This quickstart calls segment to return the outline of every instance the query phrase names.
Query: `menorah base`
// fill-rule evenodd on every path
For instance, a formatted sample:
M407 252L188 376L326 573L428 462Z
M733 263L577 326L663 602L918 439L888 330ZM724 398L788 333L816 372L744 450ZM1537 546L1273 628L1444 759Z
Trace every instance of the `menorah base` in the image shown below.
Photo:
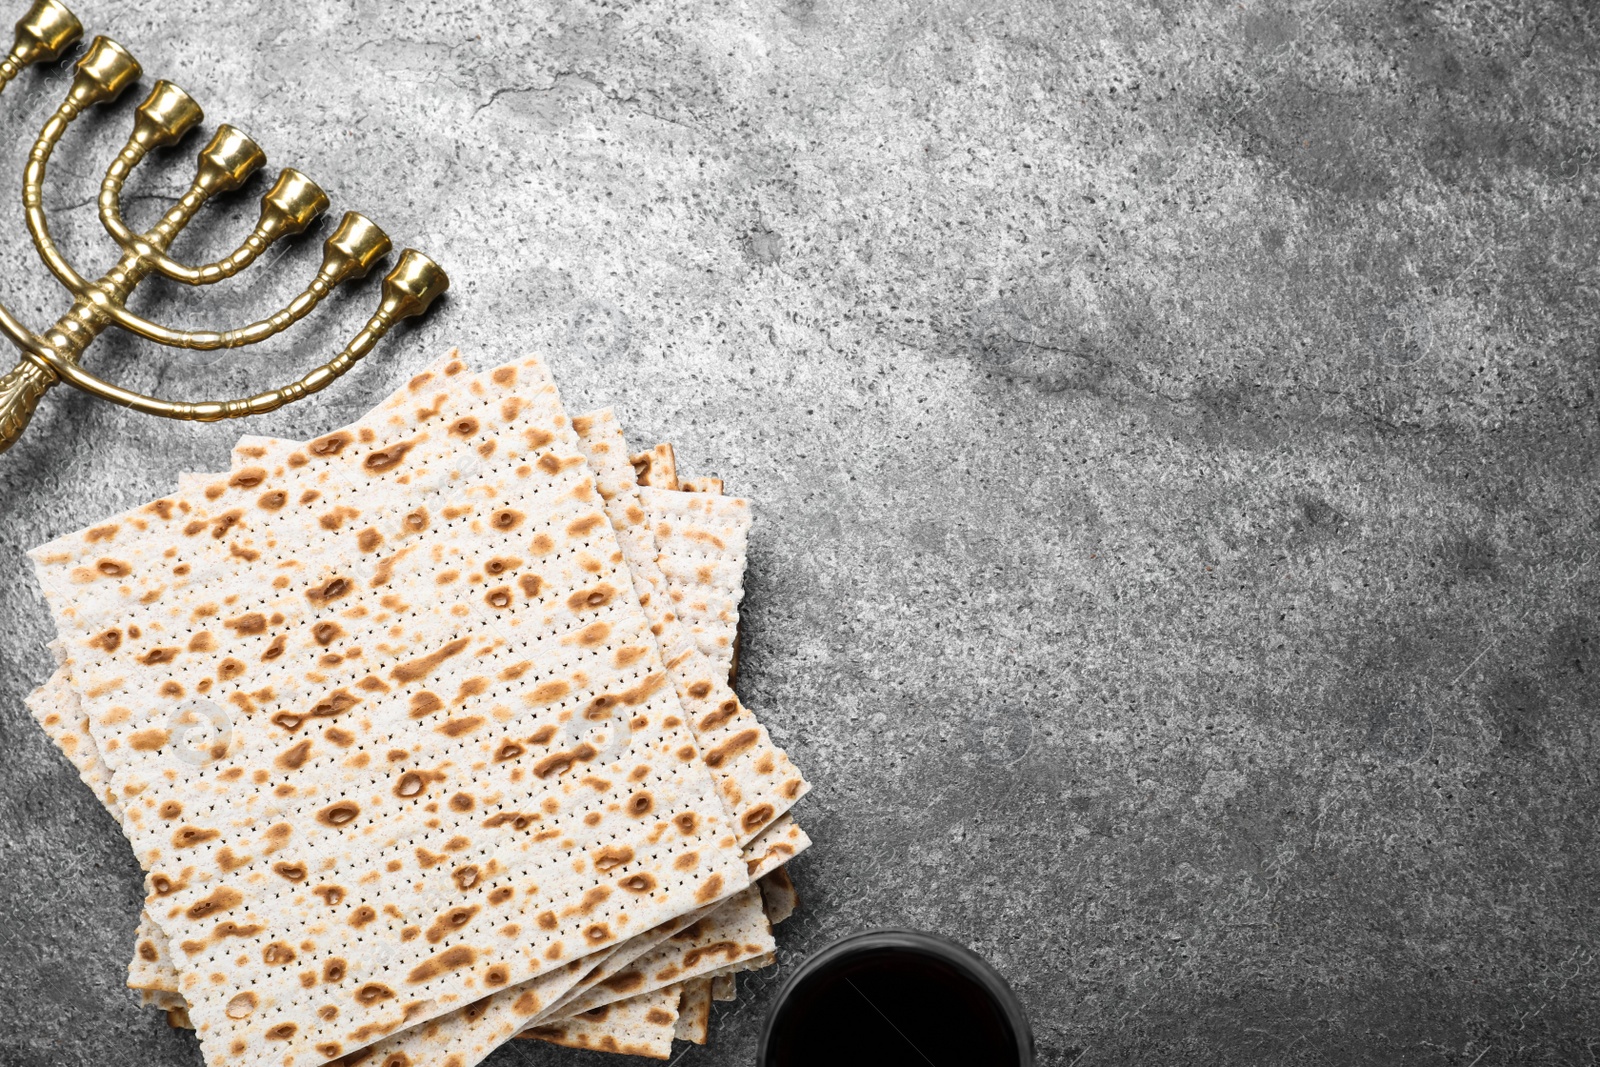
M6 451L20 436L28 425L40 399L56 382L56 378L31 359L25 358L0 379L0 453Z

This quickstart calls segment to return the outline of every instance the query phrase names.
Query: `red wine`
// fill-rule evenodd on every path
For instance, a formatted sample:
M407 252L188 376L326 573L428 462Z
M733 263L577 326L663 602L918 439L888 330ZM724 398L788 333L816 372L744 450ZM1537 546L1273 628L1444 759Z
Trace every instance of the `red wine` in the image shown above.
M762 1067L836 1067L906 1065L910 1067L1025 1067L1032 1062L1032 1043L1025 1016L1002 979L977 957L948 941L919 934L883 932L846 939L814 957L788 982L768 1023L763 1042Z

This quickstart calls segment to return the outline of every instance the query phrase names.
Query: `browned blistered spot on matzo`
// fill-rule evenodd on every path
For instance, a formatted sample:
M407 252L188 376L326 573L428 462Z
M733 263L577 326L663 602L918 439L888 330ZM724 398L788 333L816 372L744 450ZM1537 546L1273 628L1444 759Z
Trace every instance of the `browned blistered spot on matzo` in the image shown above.
M129 736L128 741L129 746L137 751L156 751L166 744L170 737L169 732L161 728L151 728L144 730L138 731Z
M409 451L417 445L417 439L412 441L400 442L369 454L363 461L363 467L370 473L382 473L392 470L402 462Z
M411 984L421 984L441 974L469 966L476 962L477 952L469 946L454 946L439 953L412 969L407 976L407 982Z
M237 855L228 847L223 847L216 855L217 862L220 869L225 872L230 872L253 862L254 857L250 855Z
M224 625L241 636L254 635L264 633L267 627L267 621L265 615L259 612L249 612L224 621Z
M363 905L353 912L349 921L349 925L359 930L377 920L377 910L368 905Z
M512 605L512 594L510 588L506 586L498 586L488 591L484 598L491 608L498 610L502 610Z
M265 481L268 475L267 471L260 467L245 467L234 473L229 479L228 485L237 488L251 489L255 488Z
M599 983L616 993L627 993L642 987L645 981L645 975L632 969L612 976Z
M485 720L480 716L464 716L448 719L437 727L437 731L451 737L457 737L474 730L483 725Z
M521 566L522 560L516 557L493 557L484 564L484 571L490 575L497 576L508 570L513 570Z
M225 1014L230 1018L237 1020L247 1018L255 1009L258 1002L256 997L253 993L243 992L232 998L225 1007Z
M646 873L640 873L622 879L619 883L625 890L638 894L647 893L656 887L657 883L654 877Z
M307 714L313 717L326 718L343 714L361 702L361 698L355 696L342 687L324 696L309 708Z
M542 470L549 474L553 475L559 473L561 466L560 460L552 453L544 455L538 460L536 465Z
M790 780L785 783L781 790L784 797L788 799L793 799L798 796L801 790L803 783L801 779L796 778Z
M116 578L125 577L131 573L132 569L128 563L110 558L102 558L95 564L95 570L104 576Z
M138 943L138 954L140 958L148 962L152 962L156 960L158 956L158 952L155 944L147 939Z
M419 796L425 791L426 781L422 775L414 771L404 773L397 781L393 791L396 796L408 799Z
M391 669L390 675L403 684L419 680L431 673L446 660L462 652L469 644L469 638L461 637L451 641L435 652L403 662Z
M178 817L182 812L182 804L175 800L168 800L161 805L159 809L159 815L164 819L170 819Z
M683 812L673 818L674 823L683 835L690 836L697 830L699 823L698 815L693 812Z
M600 607L608 603L616 594L615 588L608 583L602 582L591 588L579 590L569 596L566 603L574 612Z
M445 706L443 701L435 694L430 691L424 690L412 695L410 699L410 717L415 719L424 717L440 710Z
M390 987L376 982L369 982L364 984L356 990L355 997L360 1004L369 1005L393 998L396 994Z
M269 721L292 733L302 725L305 717L295 713L281 710L270 717Z
M755 746L759 740L760 735L757 729L753 728L741 731L706 753L703 761L712 768L718 768L730 758Z
M711 683L703 680L691 684L688 688L689 695L696 698L703 698L708 695L711 690Z
M534 744L544 744L548 742L555 736L557 729L554 724L547 724L537 729L529 738L529 741Z
M625 804L625 809L630 816L638 817L648 814L653 808L653 796L648 790L641 790L631 796Z
M188 871L186 870L182 880L175 881L165 874L155 873L150 876L150 883L156 896L166 896L183 889L187 887L187 877Z
M272 872L279 877L292 881L306 881L306 864L293 864L287 861L279 861L272 865Z
M218 679L227 680L239 676L246 670L246 665L241 661L233 657L225 657L219 664L216 672ZM235 694L236 698L242 694ZM246 707L247 711L252 709Z
M307 447L308 451L315 455L321 456L338 455L354 441L352 435L346 431L338 431L314 440Z
M264 662L276 659L282 655L286 648L286 635L280 634L275 636L270 644L263 652L261 658Z
M503 532L513 530L519 527L525 519L525 515L516 509L502 508L493 512L490 517L490 525L495 529Z
M584 647L593 648L604 644L611 632L612 628L607 622L595 622L583 628L575 635L577 643Z
M767 823L774 817L775 809L771 804L761 804L752 808L745 813L741 820L743 826L747 831L752 830Z
M215 539L221 539L237 524L242 521L243 515L242 509L230 509L212 520L211 536Z
M346 521L359 517L360 513L356 508L340 504L319 518L319 525L324 529L331 531L338 530Z
M347 972L348 966L345 960L337 956L324 962L322 969L322 980L326 983L337 983L343 980Z
M286 504L288 499L286 491L281 490L273 490L265 493L257 498L257 506L263 510L272 511L281 510Z
M529 693L525 694L524 701L531 706L535 706L552 703L569 693L571 688L568 682L558 680L554 680L542 683Z
M315 641L320 645L325 647L345 634L344 629L335 622L326 620L313 625L312 632Z
M102 632L91 640L90 644L107 652L114 652L120 645L122 641L122 631L116 628L112 628Z
M297 770L305 764L309 757L312 745L311 740L307 739L297 743L286 750L275 759L275 765L282 769L291 770Z
M592 857L595 868L602 873L607 872L630 861L634 858L633 849L625 845L612 845L600 849L594 853Z
M718 898L721 894L723 886L723 877L719 874L713 874L700 886L695 895L696 902L707 903Z
M452 932L463 927L475 917L480 910L478 906L456 906L442 913L430 924L425 933L426 940L430 943L436 943Z
M190 825L186 825L176 831L171 838L175 848L186 848L195 846L220 837L220 832L216 830L204 829Z
M323 736L330 741L342 748L348 748L356 739L354 734L340 728L330 726L324 730ZM365 765L363 760L360 765Z
M317 814L317 820L325 825L337 828L346 825L352 821L359 815L360 809L355 803L346 800L336 802L327 806Z
M534 764L533 771L538 778L545 778L552 774L560 774L567 770L576 762L585 762L594 758L599 752L590 744L586 742L570 750L551 753Z
M452 423L449 431L452 435L464 438L470 437L478 431L479 423L476 418L469 416L464 416L459 418Z
M604 923L594 923L584 929L583 935L590 943L597 944L610 940L613 936L610 927Z
M452 874L452 878L460 889L465 890L470 889L477 884L480 878L480 869L477 865L469 864L456 869Z
M352 590L353 582L348 578L339 575L307 590L305 595L313 604L325 605L348 594Z
M244 899L242 893L230 887L220 887L186 909L185 913L189 919L195 920L203 918L213 913L227 910L241 903Z
M604 516L597 512L593 512L575 520L567 526L566 531L569 537L581 538L589 534L604 523Z

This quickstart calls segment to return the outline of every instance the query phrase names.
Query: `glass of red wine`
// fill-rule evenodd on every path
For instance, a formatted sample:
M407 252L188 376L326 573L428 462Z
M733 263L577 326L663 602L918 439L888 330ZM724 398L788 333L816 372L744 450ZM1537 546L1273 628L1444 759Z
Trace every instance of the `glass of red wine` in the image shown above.
M847 1067L903 1064L909 1067L1033 1067L1034 1043L1025 1010L1002 977L979 956L946 938L914 931L881 929L847 937L818 952L793 973L781 989L763 1030L757 1063L762 1067Z

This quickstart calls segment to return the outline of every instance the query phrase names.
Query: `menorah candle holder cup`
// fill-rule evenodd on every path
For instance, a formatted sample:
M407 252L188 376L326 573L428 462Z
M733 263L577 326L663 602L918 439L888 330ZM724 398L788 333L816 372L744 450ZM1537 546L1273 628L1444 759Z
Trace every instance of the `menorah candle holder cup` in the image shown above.
M150 231L135 234L122 219L120 197L126 178L152 149L177 144L202 122L203 110L186 92L166 81L158 82L135 112L133 132L103 178L98 202L101 222L123 252L115 267L96 281L84 279L59 251L50 233L41 195L51 154L72 122L88 108L112 104L141 74L140 64L122 46L103 36L95 38L79 61L65 100L40 130L24 172L24 212L32 241L48 268L75 299L66 314L41 336L29 329L0 303L0 330L22 353L17 365L0 378L0 453L20 438L44 393L62 380L93 395L147 413L173 419L212 421L268 412L325 388L363 358L399 320L422 315L448 285L447 274L423 253L406 248L383 281L379 307L354 339L333 359L288 384L244 398L197 402L166 400L123 389L81 368L82 353L110 325L166 346L194 350L216 350L253 344L282 332L311 312L340 283L365 276L391 249L390 237L363 215L349 211L324 243L321 266L303 291L269 317L225 331L178 330L156 324L126 309L127 300L141 281L152 274L197 287L238 275L279 239L305 231L329 206L328 196L301 172L287 167L262 198L259 220L244 241L228 256L196 268L168 256L173 241L208 199L240 187L267 162L263 149L236 128L223 124L199 154L193 182ZM26 66L54 61L83 35L80 22L59 0L38 0L16 26L12 50L0 63L0 91Z

